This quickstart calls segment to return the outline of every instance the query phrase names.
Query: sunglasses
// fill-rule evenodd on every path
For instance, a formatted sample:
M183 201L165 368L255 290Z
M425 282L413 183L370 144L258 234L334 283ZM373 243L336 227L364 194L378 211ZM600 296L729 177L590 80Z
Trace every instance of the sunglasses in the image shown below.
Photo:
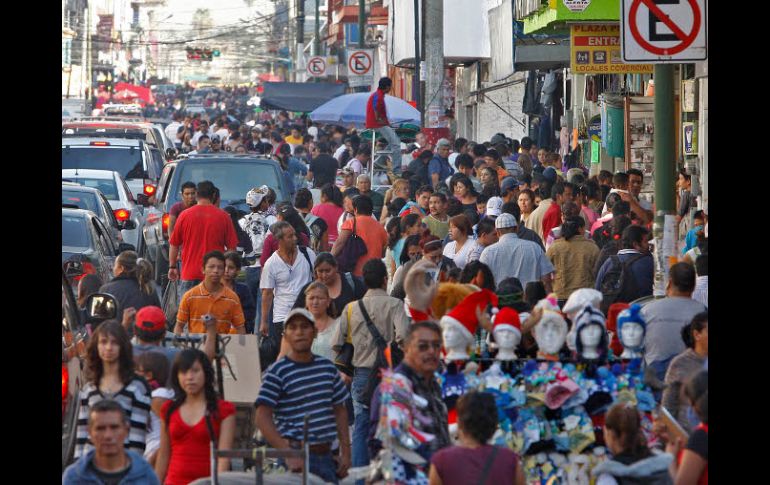
M417 347L420 352L424 352L429 350L430 349L437 351L441 349L442 345L440 342L419 342Z

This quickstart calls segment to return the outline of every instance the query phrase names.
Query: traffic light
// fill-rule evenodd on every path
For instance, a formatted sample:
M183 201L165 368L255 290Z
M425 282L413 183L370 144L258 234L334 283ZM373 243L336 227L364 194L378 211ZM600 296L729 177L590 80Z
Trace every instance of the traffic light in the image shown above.
M214 49L207 47L190 47L186 47L187 58L188 60L211 61L215 57L219 57L221 54L218 49Z

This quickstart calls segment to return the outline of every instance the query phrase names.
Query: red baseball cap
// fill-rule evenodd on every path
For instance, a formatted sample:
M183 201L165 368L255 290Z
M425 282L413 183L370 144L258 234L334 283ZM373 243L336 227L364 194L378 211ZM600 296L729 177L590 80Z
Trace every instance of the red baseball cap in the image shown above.
M149 332L155 332L166 328L166 318L162 309L157 306L145 306L136 313L135 320L136 327Z

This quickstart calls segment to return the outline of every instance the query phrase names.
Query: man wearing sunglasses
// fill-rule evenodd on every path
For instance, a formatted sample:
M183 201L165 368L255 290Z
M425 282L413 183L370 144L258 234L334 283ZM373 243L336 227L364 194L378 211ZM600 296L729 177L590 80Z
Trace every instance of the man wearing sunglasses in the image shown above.
M432 321L424 321L411 324L405 338L405 354L402 363L393 370L405 376L412 384L414 393L421 397L427 402L427 406L420 413L431 420L425 422L414 420L415 425L419 431L433 434L436 438L414 450L429 462L433 453L451 444L447 422L448 422L447 408L442 399L441 388L434 375L439 367L442 339L440 326ZM369 432L370 456L377 456L382 443L374 438L380 414L380 389L374 393L371 403L370 427Z

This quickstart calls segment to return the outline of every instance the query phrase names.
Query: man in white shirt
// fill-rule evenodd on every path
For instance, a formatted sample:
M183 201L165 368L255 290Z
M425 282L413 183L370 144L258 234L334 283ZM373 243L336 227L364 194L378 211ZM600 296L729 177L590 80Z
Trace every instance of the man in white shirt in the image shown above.
M198 141L202 135L208 135L210 139L210 137L213 133L210 132L209 127L209 123L205 120L201 120L200 122L198 131L194 134L191 140L191 145L197 149Z
M176 140L177 132L180 126L182 126L183 115L179 112L175 112L173 116L173 121L164 130L167 137L171 140Z
M313 279L313 266L316 256L311 249L297 246L297 235L294 229L288 222L280 221L271 226L271 231L278 241L279 247L267 260L262 270L260 285L262 296L260 326L260 334L269 336L276 343L276 348L280 348L283 325L286 316L290 311L302 287ZM268 317L272 306L273 312L272 326L268 322Z
M350 168L354 172L356 177L362 173L363 173L368 164L370 159L370 155L366 147L360 147L357 152L355 157L353 158L347 163L346 168Z
M503 213L495 221L495 226L498 238L498 242L486 247L482 252L479 261L487 265L493 273L496 283L512 276L518 278L523 287L529 282L538 281L543 281L547 294L552 291L552 276L555 270L552 264L541 247L537 244L531 241L520 239L516 234L517 225L516 218L511 214Z

